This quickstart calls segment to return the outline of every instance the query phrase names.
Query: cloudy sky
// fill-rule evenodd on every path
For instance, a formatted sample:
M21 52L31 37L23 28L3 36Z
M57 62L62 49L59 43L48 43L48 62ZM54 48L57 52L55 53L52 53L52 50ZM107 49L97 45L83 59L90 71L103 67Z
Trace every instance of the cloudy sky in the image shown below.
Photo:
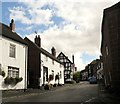
M75 63L78 69L78 70L82 70L89 63L100 56L101 34L101 24L102 20L103 12L104 9L113 5L119 1L120 0L62 0L30 0L18 0L11 0L11 2L8 1L10 0L2 0L0 10L3 12L0 12L1 17L0 22L2 22L5 24L9 25L11 19L15 19L15 30L22 38L27 37L31 40L34 41L35 34L35 30L39 36L40 35L42 42L42 47L48 51L50 52L53 45L56 49L57 55L62 51L71 60L73 53L75 57Z

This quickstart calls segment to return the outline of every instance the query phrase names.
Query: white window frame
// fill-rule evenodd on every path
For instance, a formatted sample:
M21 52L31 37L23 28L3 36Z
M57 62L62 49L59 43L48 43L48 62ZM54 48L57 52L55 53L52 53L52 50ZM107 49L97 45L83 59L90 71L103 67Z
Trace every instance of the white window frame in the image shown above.
M14 78L19 77L19 68L15 68L15 67L8 66L8 77L10 77Z
M15 58L16 56L16 45L10 44L9 55L10 57Z

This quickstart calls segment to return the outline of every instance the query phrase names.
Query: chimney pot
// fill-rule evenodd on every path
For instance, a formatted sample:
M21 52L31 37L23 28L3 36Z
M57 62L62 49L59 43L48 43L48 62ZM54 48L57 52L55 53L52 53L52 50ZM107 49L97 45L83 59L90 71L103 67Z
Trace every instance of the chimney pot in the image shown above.
M51 51L53 56L56 57L56 51L54 47L52 47Z

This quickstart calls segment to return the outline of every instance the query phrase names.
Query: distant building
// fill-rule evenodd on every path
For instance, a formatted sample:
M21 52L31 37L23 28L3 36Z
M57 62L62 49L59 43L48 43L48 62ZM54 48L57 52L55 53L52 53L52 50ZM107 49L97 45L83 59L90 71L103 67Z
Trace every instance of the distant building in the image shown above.
M2 23L0 23L0 90L17 89L26 89L27 87L27 60L28 48L27 44L15 31L15 26L14 21L12 18L10 25L11 26L8 26ZM2 72L4 72L4 77L2 77Z
M105 81L105 85L111 87L111 89L116 90L118 92L120 92L120 2L118 2L118 3L108 8L104 9L103 19L102 26L102 36L101 51L103 58L104 74Z
M85 69L80 71L81 79L83 81L87 81L88 79L88 73Z
M93 77L93 76L97 78L97 75L98 65L100 61L101 60L97 59L95 60L94 60L86 66L84 70L81 71L82 75L82 79L84 80L88 80L89 77Z
M99 80L104 78L103 65L102 55L101 57L100 55L100 59L97 66L97 79Z
M52 53L50 53L41 47L41 39L39 35L35 37L34 42L33 42L26 37L24 40L27 42L28 46L28 87L31 88L39 88L44 85L49 83L50 84L64 84L64 67L60 61L56 58L56 51L54 47L52 47L51 52Z

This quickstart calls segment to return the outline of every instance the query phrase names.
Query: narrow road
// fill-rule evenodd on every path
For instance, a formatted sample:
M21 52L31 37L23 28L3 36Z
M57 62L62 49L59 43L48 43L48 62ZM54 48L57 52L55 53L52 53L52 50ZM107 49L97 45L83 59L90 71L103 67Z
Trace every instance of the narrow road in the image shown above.
M57 88L59 89L49 91L42 93L37 93L32 95L26 96L23 95L22 97L15 97L17 98L3 100L3 102L78 102L85 103L94 101L94 99L96 103L96 101L98 102L100 101L95 100L96 98L97 100L98 94L98 85L96 84L90 84L87 82L83 82L85 83L71 84L66 86L66 85L62 87Z

